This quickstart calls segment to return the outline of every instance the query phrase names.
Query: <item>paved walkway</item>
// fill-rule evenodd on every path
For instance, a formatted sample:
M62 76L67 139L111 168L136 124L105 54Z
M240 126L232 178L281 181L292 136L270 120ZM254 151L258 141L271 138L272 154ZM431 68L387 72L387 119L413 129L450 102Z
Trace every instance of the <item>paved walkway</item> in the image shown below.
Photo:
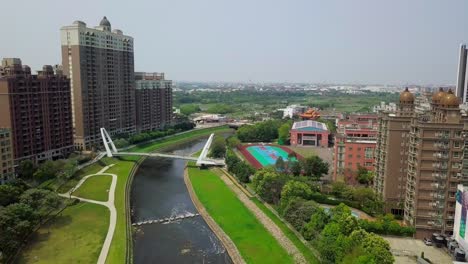
M115 164L110 165L105 167L95 174L85 176L80 180L76 186L66 193L60 194L58 195L67 198L73 198L78 199L83 202L87 202L101 205L107 207L110 211L110 218L108 231L103 245L97 262L99 264L105 264L106 260L110 247L113 237L116 226L117 214L114 202L115 198L115 192L117 181L117 175L114 174L104 173ZM112 181L110 187L108 201L106 202L99 201L73 196L72 193L76 191L88 178L100 175L107 175L112 177Z
M236 194L239 199L255 216L273 236L288 253L293 256L295 263L307 263L307 262L303 255L297 248L274 222L260 209L259 209L255 203L251 201L247 195L237 186L233 182L225 173L220 173L220 177L231 190Z

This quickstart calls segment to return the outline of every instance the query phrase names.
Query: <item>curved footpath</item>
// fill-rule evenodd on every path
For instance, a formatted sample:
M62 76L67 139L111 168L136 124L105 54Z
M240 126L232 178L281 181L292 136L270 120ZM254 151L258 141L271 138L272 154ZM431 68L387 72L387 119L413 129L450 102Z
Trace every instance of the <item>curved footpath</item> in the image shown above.
M105 264L106 260L110 247L113 237L116 226L117 214L114 202L115 200L115 191L117 183L117 175L104 172L115 164L112 164L105 167L95 174L88 175L84 177L80 180L76 186L66 193L60 194L58 195L67 198L73 198L78 199L83 202L87 202L101 205L107 207L110 211L110 218L108 231L100 253L97 263L100 264ZM72 193L76 191L88 178L100 175L107 175L112 177L112 180L109 192L108 201L106 202L99 201L73 196Z
M206 209L203 205L198 199L194 191L190 178L189 179L187 165L184 170L184 181L188 190L191 199L196 208L199 213L203 218L210 228L213 231L223 244L232 260L234 264L244 264L246 263L235 245L228 235L227 235L208 213Z
M293 256L295 263L307 263L307 261L299 250L275 223L253 202L249 198L234 182L235 180L230 179L226 176L227 172L220 169L221 173L219 175L226 185L235 193L238 198L253 214L273 236L288 253Z

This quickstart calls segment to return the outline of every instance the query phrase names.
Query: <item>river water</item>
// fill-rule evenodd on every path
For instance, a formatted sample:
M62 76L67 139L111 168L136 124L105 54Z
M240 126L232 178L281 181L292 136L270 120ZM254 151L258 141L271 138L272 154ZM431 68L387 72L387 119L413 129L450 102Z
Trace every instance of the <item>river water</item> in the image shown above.
M230 258L222 244L200 215L168 223L158 223L139 226L133 236L134 242L134 260L135 264L146 263L232 263ZM172 217L189 213L197 213L188 193L183 177L186 161L163 158L147 158L140 166L135 175L132 187L131 199L132 217L132 222L137 222ZM179 145L168 151L177 154L189 155L201 149L206 141L206 138Z

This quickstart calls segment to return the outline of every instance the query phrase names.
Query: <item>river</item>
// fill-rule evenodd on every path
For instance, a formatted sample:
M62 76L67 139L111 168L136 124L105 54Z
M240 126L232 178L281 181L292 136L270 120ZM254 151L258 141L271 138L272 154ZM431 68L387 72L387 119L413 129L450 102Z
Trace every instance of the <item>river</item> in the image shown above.
M222 244L200 215L168 223L158 223L139 226L133 236L134 242L134 260L135 264L147 263L232 263L230 257ZM164 158L147 158L140 166L135 175L132 187L131 198L132 222L166 218L189 213L198 213L191 200L183 179L184 169L186 162L182 160L176 160ZM188 155L201 149L206 141L206 138L192 141L188 143L180 144L167 152Z

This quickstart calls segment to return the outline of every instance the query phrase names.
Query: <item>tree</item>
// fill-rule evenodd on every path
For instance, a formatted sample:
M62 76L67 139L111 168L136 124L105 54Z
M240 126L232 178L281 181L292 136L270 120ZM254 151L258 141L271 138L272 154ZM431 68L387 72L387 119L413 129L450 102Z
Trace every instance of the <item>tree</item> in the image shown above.
M187 105L182 105L180 108L181 113L184 115L188 116L199 111L200 111L200 107L198 105L194 104L185 104Z
M15 203L19 201L19 196L21 195L22 191L20 188L9 184L3 184L5 185L0 185L0 206L6 206L10 204Z
M275 166L278 171L283 172L285 171L286 167L286 165L282 157L280 156L279 156L276 161Z
M290 172L295 176L299 176L301 173L302 168L301 167L300 163L297 161L291 161L290 164Z
M357 202L362 210L372 215L376 215L382 213L384 204L381 198L370 188L356 188L353 193L353 200Z
M253 185L256 193L265 201L269 203L278 204L280 200L282 190L288 178L276 172L268 169L264 169L257 171L253 179Z
M33 176L36 170L36 168L34 164L31 160L24 160L20 162L18 169L19 173L19 177L22 179L32 179Z
M227 145L231 148L235 148L241 145L241 141L235 136L231 136L227 138Z
M63 181L70 179L73 176L77 169L78 164L77 160L73 160L75 159L71 160L66 160L66 161L61 170L59 174L58 173L58 178L59 178Z
M129 143L126 139L122 138L118 138L120 139L117 139L113 141L115 146L118 148L122 148L128 146L129 144Z
M24 204L28 204L41 218L49 213L53 210L58 208L61 202L57 194L51 191L43 189L29 189L23 193L20 197L20 202Z
M304 199L308 199L312 193L311 189L310 188L306 183L298 181L293 180L289 180L283 187L281 193L281 208L285 208L291 198L296 197Z
M330 220L330 215L322 208L318 207L314 213L312 215L309 221L304 227L302 231L302 234L306 240L311 240L316 238L329 222Z
M318 250L320 251L322 259L325 263L338 263L342 258L344 254L344 250L349 247L345 243L349 243L346 238L341 232L341 229L338 223L331 223L327 224L321 233L321 238L318 242Z
M336 181L331 184L331 192L335 197L340 198L345 198L345 194L349 195L349 192L350 188L344 182L340 181ZM350 197L346 197L348 198L351 198L352 196ZM352 193L350 194L352 195Z
M311 216L316 212L318 208L318 204L313 201L307 201L301 198L295 198L290 199L284 210L282 212L283 217L297 230L302 230L303 226L310 221Z
M210 152L210 157L217 158L222 158L225 156L226 152L226 145L225 141L223 137L216 137L213 141Z
M278 130L278 144L282 145L286 144L287 141L289 136L289 132L291 128L291 124L292 123L288 122L281 125Z
M368 233L366 237L362 240L362 246L366 253L374 259L376 263L383 264L389 264L394 263L394 258L390 251L390 246L388 242L381 237L373 233Z
M364 184L367 186L368 186L372 183L374 175L375 174L371 171L368 171L365 167L359 166L358 165L357 175L357 179L359 183Z
M250 177L254 172L255 174L255 169L245 162L243 161L241 161L237 163L234 168L234 172L236 176L239 180L240 181L244 183L248 183L250 181Z
M319 180L323 175L328 173L329 165L329 164L323 161L320 157L316 156L312 156L307 158L306 158L301 161L301 165L303 169L305 176L311 177L315 179L315 180Z
M37 222L37 214L32 208L25 204L19 203L15 203L5 207L0 207L0 251L8 257L15 253L21 244L26 235L33 231L34 226Z
M43 163L42 163L34 174L34 179L39 182L42 182L52 178L56 176L57 173L59 168L58 167L53 161L49 160Z

